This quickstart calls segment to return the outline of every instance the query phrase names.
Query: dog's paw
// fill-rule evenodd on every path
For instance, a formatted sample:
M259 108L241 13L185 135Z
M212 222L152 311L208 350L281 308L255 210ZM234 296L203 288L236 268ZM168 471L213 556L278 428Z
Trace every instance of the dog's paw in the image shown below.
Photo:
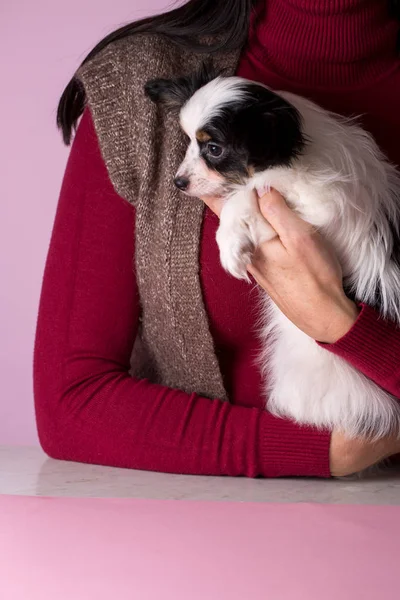
M266 194L269 194L271 190L270 184L264 183L257 186L256 189L257 194L260 198Z
M251 282L247 271L247 267L251 262L255 247L251 237L248 225L243 220L233 226L229 227L220 226L217 232L217 242L219 247L221 264L226 271L238 279L242 279Z

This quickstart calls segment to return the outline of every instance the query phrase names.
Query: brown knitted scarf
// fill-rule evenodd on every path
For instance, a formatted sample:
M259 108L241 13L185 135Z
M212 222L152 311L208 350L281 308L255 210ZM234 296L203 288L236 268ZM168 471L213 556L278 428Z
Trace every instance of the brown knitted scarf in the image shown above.
M185 50L158 36L138 34L132 37L112 44L78 70L76 74L84 86L103 156L112 183L118 194L135 206L136 216L135 232L136 240L135 264L142 311L139 335L132 353L131 375L148 378L154 382L213 398L228 399L210 332L199 279L199 246L204 206L200 200L181 197L173 184L173 177L185 153L185 141L176 118L154 104L144 95L143 86L148 79L162 76L168 78L188 73L197 68L205 56ZM234 73L239 57L239 52L213 54L215 66L226 68L229 75Z

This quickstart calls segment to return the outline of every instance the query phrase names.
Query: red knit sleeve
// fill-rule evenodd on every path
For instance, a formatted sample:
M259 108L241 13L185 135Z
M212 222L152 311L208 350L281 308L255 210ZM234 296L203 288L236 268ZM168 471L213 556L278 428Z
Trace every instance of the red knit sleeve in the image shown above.
M134 209L113 190L102 159L89 110L82 117L71 151L58 204L43 280L36 334L34 357L34 389L37 424L40 441L45 452L53 458L139 469L196 474L261 476L300 475L329 476L329 434L277 419L260 409L233 406L228 403L204 398L132 378L129 374L131 349L138 329L139 299L133 268L134 244Z
M333 344L327 344L319 342L320 346L343 358L393 396L400 399L400 328L390 321L381 318L378 312L363 303L358 303L361 310L355 323L348 333Z

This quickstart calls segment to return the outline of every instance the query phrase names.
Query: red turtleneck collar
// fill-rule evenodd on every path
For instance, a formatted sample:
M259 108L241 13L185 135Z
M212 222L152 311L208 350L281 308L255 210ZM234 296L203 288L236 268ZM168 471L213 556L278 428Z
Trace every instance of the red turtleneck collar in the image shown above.
M343 88L369 84L377 80L396 64L396 40L399 27L399 22L389 16L388 0L260 0L260 6L254 13L250 35L249 51L260 61L275 73L296 84L317 87L330 87Z

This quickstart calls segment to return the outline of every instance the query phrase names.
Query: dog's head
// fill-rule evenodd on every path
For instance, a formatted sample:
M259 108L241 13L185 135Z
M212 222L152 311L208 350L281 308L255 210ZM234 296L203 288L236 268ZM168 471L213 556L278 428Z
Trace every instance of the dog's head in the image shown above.
M300 114L292 105L280 96L264 86L238 77L225 77L215 71L210 63L204 63L200 70L188 76L172 79L158 79L149 81L144 88L147 94L155 103L162 103L179 114L180 124L188 139L188 147L186 155L175 176L175 185L188 195L202 197L209 195L224 195L233 184L243 184L256 173L277 166L289 166L294 158L301 152L304 144Z

